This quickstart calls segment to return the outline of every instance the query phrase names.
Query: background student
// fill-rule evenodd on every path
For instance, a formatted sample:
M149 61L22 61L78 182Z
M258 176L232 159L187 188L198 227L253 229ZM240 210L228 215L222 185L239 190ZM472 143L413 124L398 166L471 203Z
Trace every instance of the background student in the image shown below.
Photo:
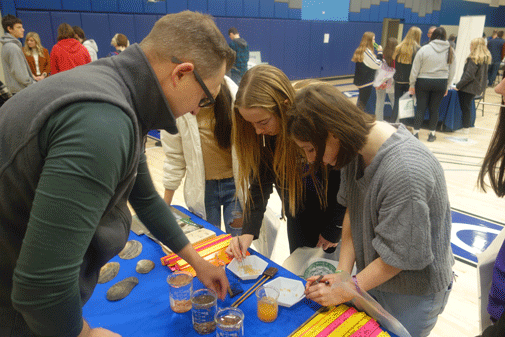
M25 44L23 50L33 76L35 80L39 81L45 78L49 75L51 70L50 63L50 58L48 50L42 46L39 35L35 32L30 32L26 34Z
M226 232L234 236L240 235L242 228L242 208L237 196L238 195L234 178L238 172L238 165L235 152L232 145L232 108L238 86L226 75L215 103L206 107L202 107L197 115L187 114L177 119L178 133L173 135L163 130L160 132L163 149L166 155L163 168L163 184L165 188L164 200L170 205L175 191L179 186L185 175L184 190L184 198L189 210L218 228L221 227L222 212Z

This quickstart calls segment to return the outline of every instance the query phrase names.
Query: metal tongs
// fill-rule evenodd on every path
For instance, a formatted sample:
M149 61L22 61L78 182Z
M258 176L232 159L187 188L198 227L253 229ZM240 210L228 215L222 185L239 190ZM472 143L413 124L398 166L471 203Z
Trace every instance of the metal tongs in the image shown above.
M273 267L268 267L263 273L261 278L248 290L238 299L230 306L233 307L237 307L251 295L258 288L262 285L268 280L274 277L278 270L277 268Z

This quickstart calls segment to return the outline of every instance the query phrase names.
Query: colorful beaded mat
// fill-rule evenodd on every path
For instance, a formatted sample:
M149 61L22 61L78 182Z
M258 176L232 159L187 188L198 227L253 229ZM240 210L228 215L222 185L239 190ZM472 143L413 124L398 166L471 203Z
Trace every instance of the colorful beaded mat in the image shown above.
M338 306L332 306L327 312L320 312L306 323L293 334L289 336L296 337L345 337L349 336L356 337L385 337L390 336L388 332L383 331L379 324L372 318L363 312L359 312L354 308L342 304Z

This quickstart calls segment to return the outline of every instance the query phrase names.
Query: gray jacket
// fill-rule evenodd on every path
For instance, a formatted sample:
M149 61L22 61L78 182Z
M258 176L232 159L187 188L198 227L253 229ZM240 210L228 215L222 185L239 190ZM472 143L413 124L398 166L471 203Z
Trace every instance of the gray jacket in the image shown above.
M35 82L25 56L22 50L22 45L20 41L9 33L7 33L0 38L0 42L3 45L1 54L2 64L4 70L5 80L5 84L12 93L17 93L31 84Z
M417 78L442 79L448 79L447 85L449 89L455 74L456 66L456 58L453 50L453 59L450 65L447 61L450 44L448 41L434 40L422 47L417 53L414 59L409 79L410 87L415 87L415 85Z

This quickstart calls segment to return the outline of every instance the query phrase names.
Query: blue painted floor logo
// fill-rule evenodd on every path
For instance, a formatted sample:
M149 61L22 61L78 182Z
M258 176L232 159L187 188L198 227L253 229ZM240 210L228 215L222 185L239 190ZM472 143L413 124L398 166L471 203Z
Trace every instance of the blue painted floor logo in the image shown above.
M477 265L477 255L484 251L496 237L505 226L459 212L452 210L452 216L451 246L456 259L463 261L472 265Z

